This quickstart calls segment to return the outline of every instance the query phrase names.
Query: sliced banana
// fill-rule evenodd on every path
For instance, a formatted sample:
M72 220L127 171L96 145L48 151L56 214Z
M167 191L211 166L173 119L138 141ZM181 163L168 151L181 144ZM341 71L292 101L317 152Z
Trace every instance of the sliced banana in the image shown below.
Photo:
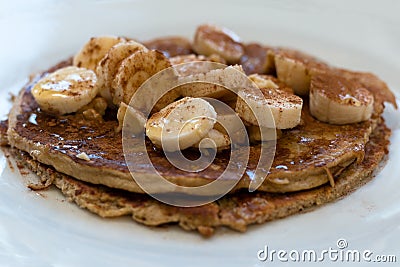
M200 142L202 148L212 149L216 149L219 151L224 150L229 148L231 143L229 136L215 129L211 129L203 139L199 142L194 145L194 147L198 148L200 146Z
M139 111L128 105L122 102L121 103L118 109L117 115L117 119L119 123L118 127L114 130L119 133L122 129L124 122L127 123L127 128L128 126L129 131L132 131L132 134L138 134L142 130L146 123L146 119L144 115Z
M88 104L79 109L77 112L81 112L83 113L84 111L92 109L102 116L104 116L107 108L107 101L103 98L99 96L97 97L96 97Z
M181 64L194 62L199 61L206 61L207 56L201 55L189 54L187 55L180 55L169 58L172 65L176 65Z
M219 109L218 112L217 121L215 124L213 129L216 130L225 136L232 140L238 144L246 144L247 139L247 134L245 130L243 122L240 118L238 114L234 112L234 108L230 107L233 108L229 110L223 109ZM220 150L225 149L222 145Z
M236 65L234 66L229 66L224 68L218 69L209 70L204 73L199 73L187 76L181 77L179 79L182 84L179 88L180 93L182 96L199 97L207 97L223 99L228 101L231 100L236 100L236 94L230 90L239 89L242 85L242 81L244 73L241 66Z
M217 54L224 58L228 63L233 64L238 63L244 52L243 46L240 41L238 36L234 33L228 29L224 28L220 28L213 25L202 25L197 28L194 39L193 48L198 54L209 56L213 54Z
M311 76L315 73L321 72L329 68L329 66L323 62L313 57L299 51L287 49L278 49L274 51L274 58L276 69L278 79L284 82L289 86L293 88L294 92L298 95L307 95L309 92Z
M223 58L218 55L214 54L207 57L203 55L197 55L191 54L189 55L185 55L177 56L170 58L170 61L180 76L187 76L192 75L198 73L205 72L209 71L209 66L203 64L199 64L196 62L211 62L223 64L226 64L226 62Z
M218 113L217 121L214 126L214 129L220 132L225 135L229 135L228 132L234 133L240 131L241 127L243 126L242 121L238 118L238 114L237 114L232 111L232 113ZM224 128L227 127L227 129Z
M358 82L349 80L341 76L330 74L317 74L319 75L314 75L311 81L310 100L310 113L316 118L321 121L333 124L347 124L361 122L370 119L373 111L374 99L373 95Z
M279 139L282 135L282 131L280 129L268 128L251 125L246 127L248 134L250 142L255 143L267 141L275 140Z
M226 64L226 61L220 56L216 54L213 54L209 56L199 55L191 54L187 54L189 55L182 55L176 56L169 58L172 65L175 65L187 63L202 61L207 61L219 63L224 64Z
M99 37L92 37L73 58L73 64L74 66L86 68L95 71L98 63L102 58L106 55L110 48L117 44L122 42L126 42L126 38L111 36L103 36Z
M168 58L182 55L186 55L191 54L193 53L191 44L189 40L185 38L181 37L177 37L171 36L173 37L166 37L154 39L143 43L148 49L153 50L157 50L162 52Z
M254 74L259 73L257 74L273 73L275 69L274 60L274 56L272 52L271 54L272 49L268 47L255 43L252 43L244 45L244 53L240 60L239 64L242 65L244 70L247 75Z
M294 94L294 90L285 83L281 81L275 77L271 75L259 74L252 74L247 77L259 88L273 88L281 90L291 94Z
M350 80L359 82L368 90L374 95L375 104L375 109L380 112L383 112L383 103L386 102L390 103L397 109L396 97L393 93L389 88L387 84L374 74L366 72L358 72L342 69L336 69L335 72L344 77Z
M248 76L250 80L251 80L256 84L258 88L270 88L279 89L279 86L277 81L271 76L257 74L253 74Z
M95 97L90 103L84 106L77 111L77 113L81 113L86 120L95 120L102 121L106 111L107 107L107 102L104 98L100 97Z
M200 98L194 98L186 97L169 105L150 117L146 124L146 133L149 138L156 146L161 147L166 151L173 151L182 150L192 146L204 138L214 126L217 116L217 115L212 105L206 101Z
M278 84L274 83L271 79L271 81L259 81L258 85L262 95L257 94L253 89L246 88L240 91L239 92L236 107L236 111L243 120L249 124L267 128L288 129L297 126L301 120L301 112L303 101L301 98L280 88ZM257 120L254 113L258 116L260 120ZM268 76L263 76L267 79L268 79ZM256 78L262 77L261 75Z
M78 111L79 109L88 104L96 97L98 90L96 83L97 80L96 75L93 71L87 69L70 66L58 70L39 80L30 91L42 110L52 114L61 115Z
M204 82L193 82L193 83L181 85L182 86L177 87L177 89L180 93L182 96L199 97L207 97L214 98L219 99L217 98L222 98L228 94L230 93L229 90L222 86L215 84Z
M134 53L138 51L147 51L147 48L141 44L134 41L119 43L110 48L106 55L100 61L97 66L96 71L98 78L98 85L101 96L107 100L108 104L112 105L113 101L114 92L112 86L113 81L118 71L122 61Z
M167 68L171 67L170 61L160 52L156 50L148 50L144 51L138 51L123 60L113 81L112 86L114 92L113 99L113 104L118 105L122 102L129 103L132 97L139 87L148 79L155 74ZM172 101L178 96L170 97ZM166 104L172 103L170 102Z

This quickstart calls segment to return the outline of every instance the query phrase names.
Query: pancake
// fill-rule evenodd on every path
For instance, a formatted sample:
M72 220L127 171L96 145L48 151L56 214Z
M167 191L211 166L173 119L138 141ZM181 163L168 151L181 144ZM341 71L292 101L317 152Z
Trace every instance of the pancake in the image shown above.
M374 95L374 113L368 121L345 125L333 125L314 120L309 111L308 98L304 97L300 124L293 129L283 130L277 143L275 157L266 179L256 192L250 194L247 189L255 174L260 154L260 145L254 144L250 147L250 157L245 174L232 191L221 199L202 206L191 208L176 207L164 204L145 194L132 178L124 158L121 133L116 131L118 124L116 110L108 109L103 117L86 117L80 112L59 116L43 113L31 93L31 88L42 77L58 69L72 64L71 60L64 61L32 79L20 92L15 100L7 121L0 123L0 145L11 145L7 148L19 164L39 175L40 183L27 185L32 189L39 190L54 185L69 199L79 206L103 217L131 216L137 222L151 226L175 223L187 230L196 230L204 236L212 235L217 227L223 226L244 232L249 224L261 223L295 214L341 198L373 178L388 151L390 131L381 117L385 101L396 105L394 96L385 83L372 74L355 72L329 67L324 63L300 52L288 49L273 50L319 68L359 82ZM145 177L151 173L153 165L161 175L172 183L184 186L200 186L216 180L226 168L230 159L230 150L219 152L213 163L202 172L184 172L172 166L161 151L147 141L147 152L154 165L138 164L134 168L135 174ZM248 46L243 59L247 71L270 72L268 64L270 49L252 44ZM171 38L164 42L157 40L152 44L172 56L191 52L190 43L183 40ZM198 158L198 151L188 149L182 152L190 159ZM159 194L169 194L160 190ZM78 157L83 154L88 157Z
M365 148L365 156L362 162L353 164L344 170L336 179L335 186L323 185L313 189L283 194L262 192L250 193L242 191L226 196L215 202L195 208L183 208L170 206L159 202L148 196L143 194L132 193L99 185L95 185L80 181L72 177L57 171L52 167L40 163L21 150L9 148L10 152L20 165L30 169L39 176L43 184L54 184L71 201L75 202L79 207L84 208L102 217L130 216L137 222L150 226L156 226L166 224L176 224L186 230L195 230L204 236L211 236L217 227L224 226L238 231L245 232L249 224L259 224L276 219L282 218L296 213L308 211L321 205L341 198L372 179L383 163L388 150L390 131L382 121L376 128Z
M109 109L102 120L86 120L82 114L76 113L57 117L41 112L30 91L31 87L40 76L38 76L22 89L14 104L9 116L8 138L10 145L28 153L36 160L41 163L52 166L58 171L71 176L79 180L137 193L144 193L132 178L125 161L123 153L121 133L114 132L118 125L115 112ZM365 154L365 145L368 141L371 133L379 120L383 109L376 109L373 117L368 121L356 124L342 125L333 125L321 122L315 119L310 115L307 101L305 98L302 113L302 123L295 128L282 131L282 136L277 143L275 157L267 178L258 190L269 192L290 192L314 188L332 181L331 177L337 177L346 167L355 162L361 162ZM147 146L149 156L158 172L170 182L184 186L198 186L206 184L218 178L225 169L229 161L229 151L225 151L218 154L214 162L205 171L187 173L172 166L165 157L163 153L148 142ZM260 145L255 145L250 147L250 157L245 174L232 191L248 188L257 166L260 153ZM134 169L136 173L144 176L151 172L149 166L141 165ZM71 61L65 61L46 72L51 72L59 68L70 65ZM89 156L90 162L76 157L81 153L85 153ZM188 157L196 157L196 153L187 150ZM382 106L384 99L377 106Z

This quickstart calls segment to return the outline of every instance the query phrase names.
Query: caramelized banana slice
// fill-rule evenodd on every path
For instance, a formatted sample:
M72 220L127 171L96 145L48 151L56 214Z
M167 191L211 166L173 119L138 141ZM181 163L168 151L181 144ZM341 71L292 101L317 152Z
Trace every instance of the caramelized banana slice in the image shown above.
M96 71L97 65L100 60L106 55L110 48L117 44L122 42L126 42L126 39L121 37L107 36L103 36L99 37L92 37L73 58L73 64L74 66L86 68L91 70Z
M252 43L244 45L244 53L240 60L239 64L241 64L244 70L247 75L254 74L269 74L274 72L275 70L274 60L274 56L271 48L255 43Z
M52 114L61 115L78 111L79 109L88 104L95 98L98 92L98 89L96 85L97 78L94 72L88 69L69 66L58 70L39 80L34 86L31 91L34 98L42 110Z
M373 95L358 82L349 80L341 76L330 74L317 74L319 75L314 75L311 81L310 100L310 113L316 118L321 121L333 124L347 124L361 122L370 119L373 111L374 99Z
M237 35L228 29L224 28L220 28L213 25L202 25L197 28L194 39L193 48L196 53L204 55L209 56L213 54L217 54L224 58L228 63L233 64L238 63L244 52L243 46L240 41Z
M315 73L322 72L330 68L329 66L321 61L313 57L299 51L287 49L277 49L273 52L275 55L274 60L278 79L284 82L289 86L293 88L294 92L298 95L307 95L309 92L311 76Z
M143 43L148 49L153 50L157 50L162 52L168 58L177 56L184 55L192 54L193 52L192 47L190 41L185 38L181 37L162 37L164 38L159 38L148 41Z
M288 129L297 126L301 120L301 111L303 103L301 98L287 91L283 88L281 89L278 84L275 83L266 76L262 80L262 76L257 75L256 78L251 76L249 77L254 81L261 91L264 97L260 97L252 90L246 88L240 91L236 106L236 111L243 120L249 124L267 128ZM272 119L265 113L266 109L270 109L276 126L272 123ZM263 118L262 121L258 121L252 111L257 112L259 117Z
M138 51L147 51L147 48L141 44L134 41L128 41L130 42L119 43L113 46L108 52L101 60L98 64L96 71L98 78L98 85L101 96L107 100L108 104L112 106L113 100L114 92L112 88L112 83L119 69L121 62L126 58Z
M145 51L139 51L124 59L121 64L114 80L112 86L114 92L113 103L118 106L121 102L129 103L131 98L137 90L145 81L158 72L171 66L171 64L167 58L160 52L156 50L149 50Z
M166 151L173 151L182 150L192 146L204 138L214 126L217 116L217 115L212 105L206 101L200 98L194 98L186 97L169 105L150 117L146 124L146 134L149 138L156 146L161 147Z

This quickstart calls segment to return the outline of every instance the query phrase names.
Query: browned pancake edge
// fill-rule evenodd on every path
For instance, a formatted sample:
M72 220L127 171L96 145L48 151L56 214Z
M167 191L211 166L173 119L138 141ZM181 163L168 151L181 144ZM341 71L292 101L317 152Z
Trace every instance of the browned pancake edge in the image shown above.
M247 225L258 224L277 219L301 212L308 211L323 204L337 200L350 193L372 179L383 164L385 157L388 153L389 139L391 132L382 121L375 130L366 146L365 159L360 163L354 163L347 168L336 178L334 187L326 185L313 189L292 193L270 193L262 192L250 193L242 191L224 197L217 201L203 206L192 208L182 208L170 206L159 202L149 196L82 182L62 173L55 171L52 167L44 165L34 160L25 152L15 149L8 148L18 163L20 165L30 169L39 176L43 184L54 184L71 201L75 202L78 206L102 217L130 216L137 222L150 226L156 226L166 224L176 224L186 230L197 230L202 236L209 236L213 234L216 228L223 226L242 232L247 230Z

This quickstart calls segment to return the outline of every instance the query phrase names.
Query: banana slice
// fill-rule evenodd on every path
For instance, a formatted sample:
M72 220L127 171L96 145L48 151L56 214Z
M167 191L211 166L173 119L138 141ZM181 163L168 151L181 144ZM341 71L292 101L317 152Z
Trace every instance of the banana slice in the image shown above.
M207 97L214 98L223 99L227 101L236 101L236 94L227 88L234 90L242 86L241 79L244 74L243 69L238 65L233 66L229 66L225 68L209 70L204 73L199 73L179 78L181 83L184 84L177 88L182 96L197 97Z
M228 29L224 28L220 28L213 25L202 25L197 28L194 39L193 48L198 54L209 56L213 54L217 54L224 58L228 63L233 64L238 63L244 52L243 46L240 42L239 37L234 33Z
M361 122L370 119L373 111L374 99L373 95L358 82L349 80L341 76L330 74L319 74L314 76L311 81L310 100L310 113L316 118L321 121L333 124L347 124Z
M130 102L131 98L140 86L149 78L160 71L167 68L171 67L171 64L167 58L160 52L156 50L149 50L145 51L138 51L123 60L112 84L113 92L114 90L113 103L118 106L121 102L128 103ZM177 98L178 94L168 98L171 102L164 104L167 105Z
M275 69L274 62L274 56L272 52L272 48L267 47L256 43L252 43L244 45L244 53L240 60L239 64L241 64L244 70L247 75L259 73L257 74L273 73Z
M243 129L244 125L238 114L234 112L234 107L230 110L222 109L217 109L218 116L217 117L217 121L215 124L213 129L219 132L228 138L230 143L232 139L238 144L246 144L247 132ZM225 149L225 146L220 145L221 148L219 150Z
M125 119L127 119L127 123L130 123L127 126L130 131L133 131L132 134L136 134L140 133L140 130L144 127L146 123L146 119L144 115L139 111L128 105L122 102L121 103L118 109L117 115L117 119L119 123L118 127L115 130L115 132L120 132L122 129Z
M293 88L295 93L298 95L307 95L309 92L311 76L315 73L322 72L325 70L329 69L329 66L323 62L313 57L299 51L287 49L278 49L274 51L274 58L276 69L278 79L284 82L289 86Z
M88 104L84 106L77 111L78 112L82 113L88 110L92 109L102 116L104 116L107 108L107 103L105 99L101 97L97 96L99 97L96 97Z
M229 136L215 129L211 129L207 134L200 142L196 143L193 147L199 148L201 142L202 149L203 148L212 149L216 148L219 151L221 151L229 148L231 143Z
M225 135L229 135L228 131L232 133L239 132L242 126L242 121L239 119L238 121L238 116L237 114L232 112L233 113L218 113L217 121L214 126L214 129L220 132ZM229 128L225 129L224 125Z
M98 84L100 95L106 99L109 105L113 106L113 100L114 92L112 87L112 83L118 71L122 61L134 53L138 51L148 51L146 47L141 44L134 41L119 43L110 48L106 55L100 61L97 66L96 71L98 79Z
M189 55L180 55L172 57L169 58L172 65L175 65L187 63L199 61L206 61L207 57L203 55L187 54Z
M229 90L222 86L216 84L204 82L193 82L195 83L185 84L178 87L177 88L182 96L199 97L207 97L214 98L219 99L217 98L222 98L228 94L230 94Z
M282 131L280 129L268 128L251 125L246 127L248 134L250 142L255 143L267 141L275 140L279 139L282 135Z
M86 68L95 71L98 63L102 58L106 55L110 48L117 44L122 42L126 42L126 39L121 37L107 36L102 36L100 37L92 37L73 58L73 64L74 66Z
M396 97L393 93L389 88L387 84L374 74L366 72L358 72L342 69L336 69L335 71L340 75L350 80L357 81L359 82L368 90L374 95L375 109L378 113L382 113L384 108L382 103L386 102L390 103L397 109Z
M102 121L103 117L101 116L104 116L107 108L107 103L105 99L101 97L95 97L90 103L84 106L77 111L77 113L81 113L86 120L95 120Z
M282 88L271 80L267 81L262 81L264 82L258 81L258 85L263 97L260 96L251 89L246 88L238 92L238 98L236 106L236 111L243 120L249 124L267 128L288 129L297 126L301 120L301 112L303 101L300 97L288 92L284 87ZM257 120L253 113L253 111L257 114L261 121ZM264 76L266 80L269 76ZM272 112L268 113L268 108ZM270 113L274 119L271 118ZM257 76L259 78L263 76Z
M200 98L194 98L186 97L169 105L157 113L153 114L147 122L146 125L146 133L149 138L156 146L161 147L166 151L173 151L182 150L192 146L204 138L214 126L217 116L217 115L212 105L206 101Z
M31 92L36 101L42 110L52 114L61 115L78 111L79 109L88 104L96 97L98 90L96 83L97 80L96 75L93 71L87 69L71 66L69 67L63 68L56 71L43 78L36 83L32 89Z
M255 83L258 88L273 88L281 90L286 92L290 94L294 94L294 90L285 83L281 81L275 77L271 75L259 74L252 74L247 77L251 80L251 81Z
M171 36L173 37L166 37L154 39L143 43L148 49L153 50L157 50L163 53L168 58L177 56L184 55L192 54L193 52L192 47L190 41L185 38Z
M218 55L214 54L207 57L203 55L197 55L191 54L189 55L184 55L172 57L170 59L171 64L172 64L180 76L188 76L199 73L206 72L209 70L209 66L201 64L197 64L197 62L213 62L222 64L226 64L226 62L223 58ZM193 63L191 64L185 64L186 63Z
M266 75L254 74L248 76L250 80L251 80L255 83L258 88L270 88L279 89L279 87L278 83L275 79L274 77Z
M202 61L207 61L219 63L224 64L226 64L226 61L220 56L216 54L213 54L209 56L199 55L191 54L187 54L189 55L182 55L176 56L169 58L170 61L172 65L175 65L187 63Z

